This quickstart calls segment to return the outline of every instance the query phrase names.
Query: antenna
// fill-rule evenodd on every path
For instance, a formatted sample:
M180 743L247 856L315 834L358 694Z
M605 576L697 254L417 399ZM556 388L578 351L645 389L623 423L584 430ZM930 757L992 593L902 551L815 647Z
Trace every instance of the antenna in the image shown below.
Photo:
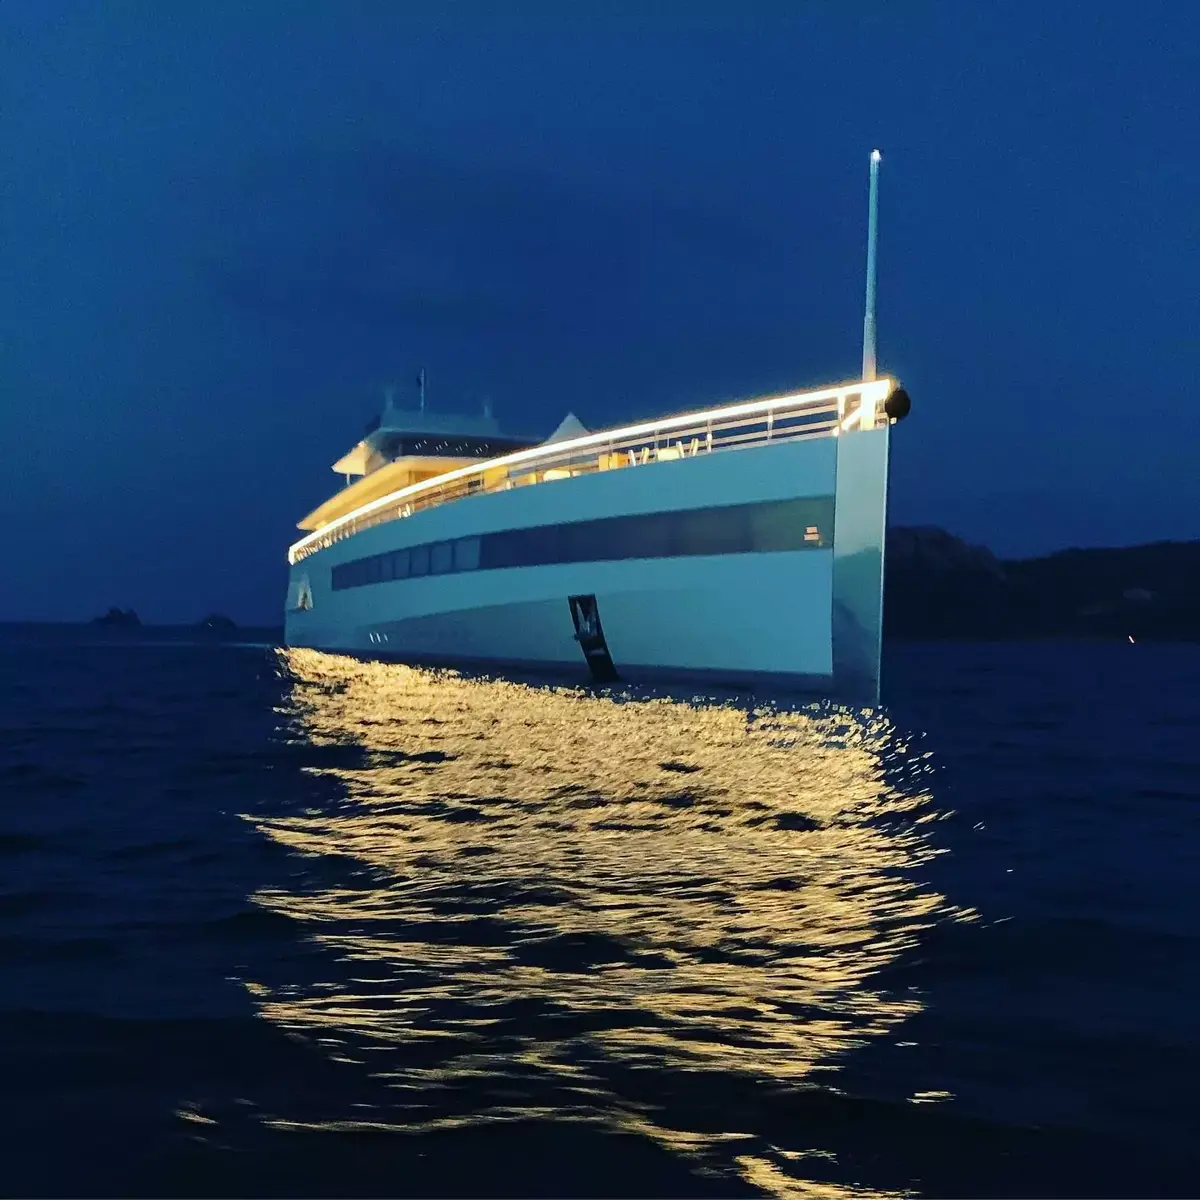
M879 166L882 155L876 148L870 154L870 171L866 291L863 342L862 377L864 381L873 381L876 377L876 271L878 208L878 186Z
M417 380L419 392L419 404L421 413L425 413L426 401L426 372L424 368L421 368Z

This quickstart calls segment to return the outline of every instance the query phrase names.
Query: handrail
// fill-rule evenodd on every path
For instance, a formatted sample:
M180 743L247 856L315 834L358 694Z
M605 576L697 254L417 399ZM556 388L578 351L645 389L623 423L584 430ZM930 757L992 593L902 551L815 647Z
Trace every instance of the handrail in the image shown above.
M410 516L415 512L472 495L486 494L596 471L618 469L771 442L833 436L848 429L854 417L860 426L871 427L866 414L876 415L895 384L884 378L711 409L588 435L517 452L458 469L396 491L361 506L305 536L290 547L288 557L292 564L366 528Z

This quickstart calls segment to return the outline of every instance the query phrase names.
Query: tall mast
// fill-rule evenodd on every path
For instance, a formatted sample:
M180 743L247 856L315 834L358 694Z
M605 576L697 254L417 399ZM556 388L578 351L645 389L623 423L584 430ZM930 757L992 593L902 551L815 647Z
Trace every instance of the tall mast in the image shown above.
M878 210L878 181L881 152L877 148L870 154L870 171L866 291L863 340L862 377L865 382L876 379L876 269Z

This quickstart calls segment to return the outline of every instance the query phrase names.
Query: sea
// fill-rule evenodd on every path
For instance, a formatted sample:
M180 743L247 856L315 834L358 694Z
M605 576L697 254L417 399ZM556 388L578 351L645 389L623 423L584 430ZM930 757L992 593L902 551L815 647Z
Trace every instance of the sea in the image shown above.
M414 669L246 641L213 643L181 631L0 628L0 1193L6 1196L251 1197L814 1197L1197 1196L1200 1186L1200 646L1121 642L889 645L883 707L855 710L762 694L576 686L559 681Z

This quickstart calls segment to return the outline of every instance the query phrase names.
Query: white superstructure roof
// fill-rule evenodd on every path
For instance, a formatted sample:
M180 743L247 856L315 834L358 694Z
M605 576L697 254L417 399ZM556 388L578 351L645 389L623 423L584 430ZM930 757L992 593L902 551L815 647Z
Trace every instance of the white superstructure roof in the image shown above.
M554 443L588 435L590 432L573 413L568 413L553 433L542 443L548 445Z

